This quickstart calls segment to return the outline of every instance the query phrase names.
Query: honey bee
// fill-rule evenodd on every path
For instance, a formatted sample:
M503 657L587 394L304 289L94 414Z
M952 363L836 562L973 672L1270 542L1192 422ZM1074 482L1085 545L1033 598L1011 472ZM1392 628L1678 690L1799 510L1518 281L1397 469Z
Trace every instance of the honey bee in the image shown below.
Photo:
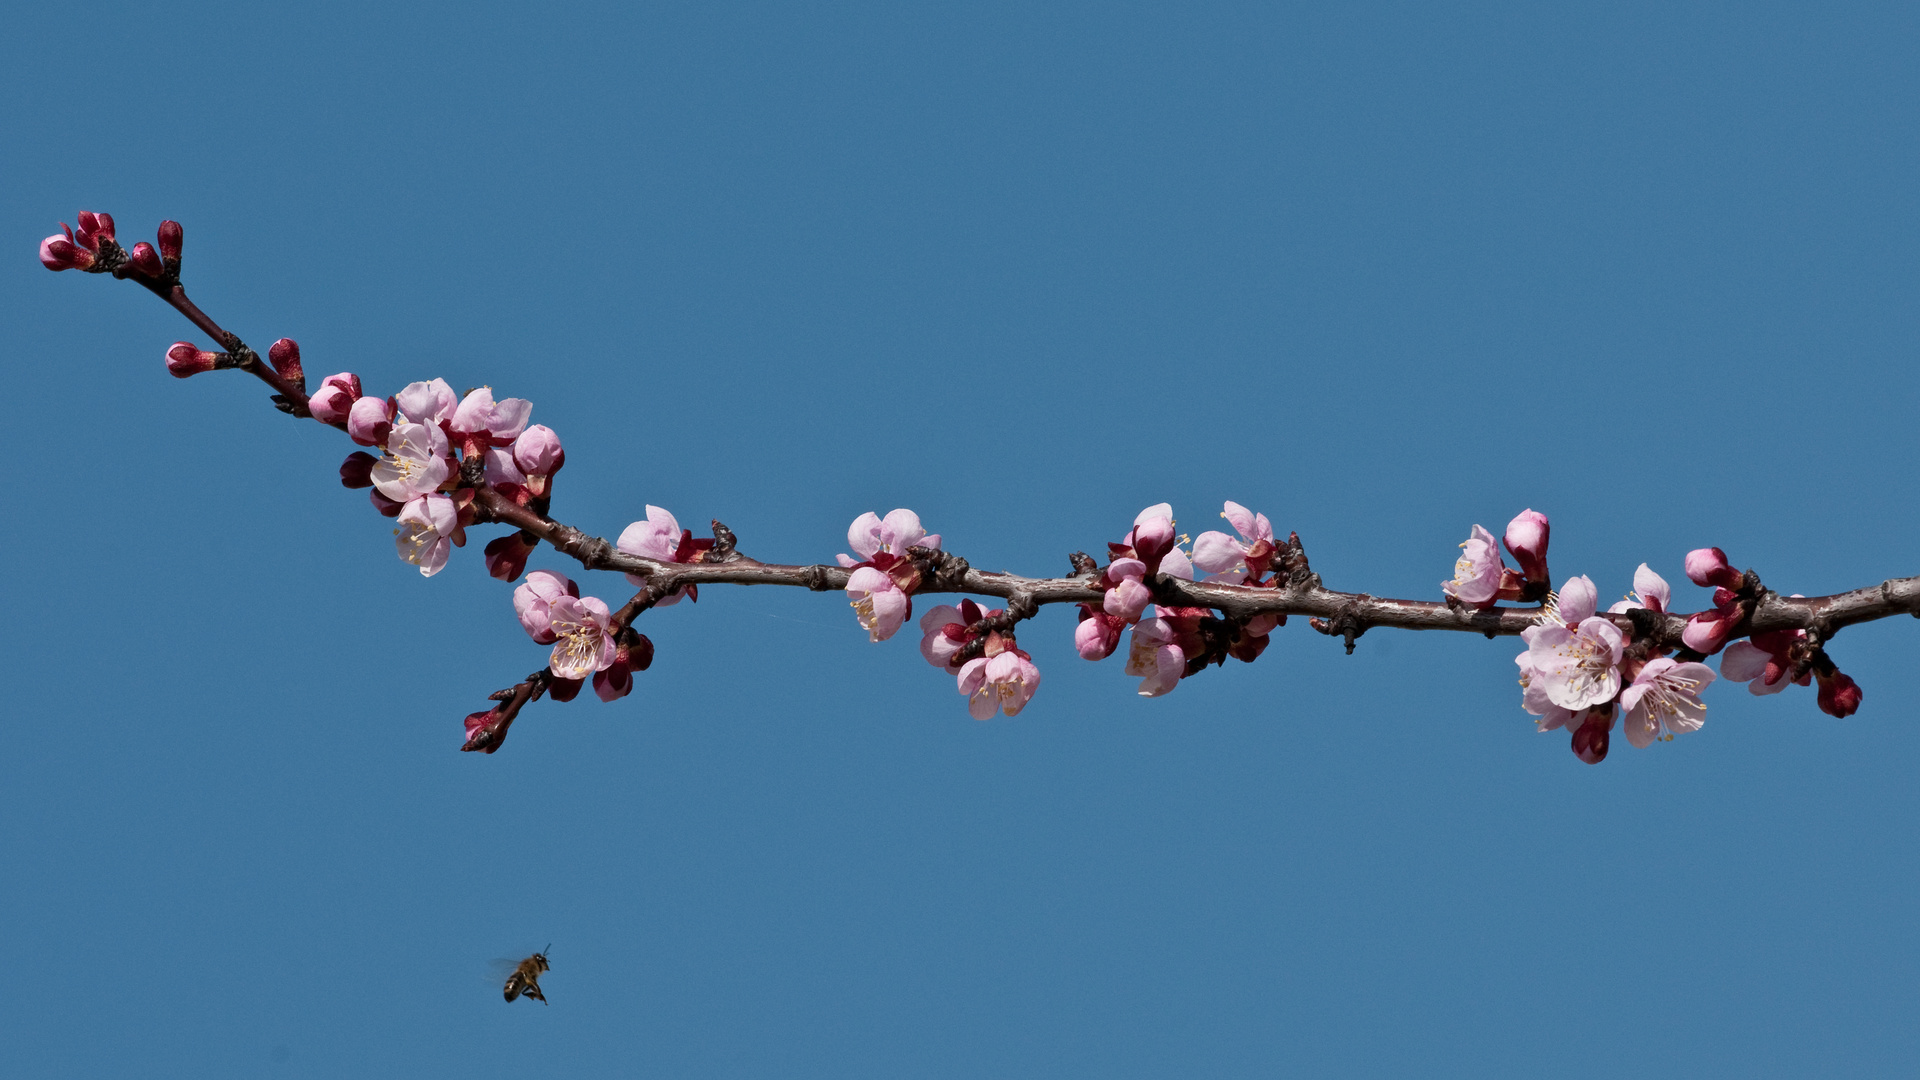
M540 973L551 970L545 949L520 961L504 983L504 999L510 1003L523 994L530 999L540 1000L545 1005L547 1001L538 983Z

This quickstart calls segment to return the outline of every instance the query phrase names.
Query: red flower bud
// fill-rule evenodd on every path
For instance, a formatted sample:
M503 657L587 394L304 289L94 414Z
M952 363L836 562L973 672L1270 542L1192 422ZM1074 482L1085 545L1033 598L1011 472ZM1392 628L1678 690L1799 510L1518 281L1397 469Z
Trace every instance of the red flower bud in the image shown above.
M1580 727L1573 733L1571 747L1574 754L1587 764L1597 764L1604 760L1609 750L1611 721L1596 712L1589 712Z
M143 241L134 246L130 255L130 262L137 271L150 278L159 279L164 275L164 267L158 254L152 246Z
M363 489L372 487L370 473L378 459L364 452L355 452L345 459L339 469L341 484L350 489Z
M517 531L490 541L483 550L487 570L490 576L503 581L513 582L524 572L527 560L533 549L534 545L525 541L523 533Z
M268 352L270 362L274 368L283 378L297 385L304 385L304 375L300 360L299 346L292 338L282 338L273 343Z
M189 342L176 342L168 351L166 356L168 371L176 377L183 378L214 369L221 354L201 351Z
M1817 698L1821 710L1837 718L1844 718L1853 714L1859 708L1863 694L1855 681L1845 674L1836 670L1830 675L1816 673L1819 683Z
M1737 591L1744 583L1743 575L1730 565L1723 551L1717 547L1690 551L1685 560L1685 571L1689 579L1699 586L1712 586Z
M369 491L370 500L377 512L388 518L396 518L406 504L388 498L375 489Z
M178 260L181 256L183 241L183 229L177 221L163 220L159 225L157 238L159 254L166 260Z

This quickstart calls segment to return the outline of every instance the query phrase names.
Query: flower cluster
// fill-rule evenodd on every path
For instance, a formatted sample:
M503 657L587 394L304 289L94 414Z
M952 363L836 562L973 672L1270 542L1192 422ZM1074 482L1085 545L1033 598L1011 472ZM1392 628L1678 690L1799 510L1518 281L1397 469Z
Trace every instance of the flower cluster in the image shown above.
M1265 649L1270 631L1285 621L1283 616L1262 615L1237 625L1216 617L1206 608L1154 605L1151 617L1146 617L1156 575L1192 582L1196 567L1208 573L1207 581L1262 587L1278 550L1270 520L1234 502L1225 502L1222 516L1235 528L1238 538L1210 530L1195 540L1191 559L1181 547L1170 504L1157 504L1140 511L1130 532L1119 542L1109 543L1109 563L1095 582L1104 592L1099 606L1083 603L1075 636L1075 648L1084 659L1099 661L1116 651L1122 632L1132 630L1125 673L1142 679L1137 692L1150 698L1170 692L1182 679L1230 656L1249 663Z

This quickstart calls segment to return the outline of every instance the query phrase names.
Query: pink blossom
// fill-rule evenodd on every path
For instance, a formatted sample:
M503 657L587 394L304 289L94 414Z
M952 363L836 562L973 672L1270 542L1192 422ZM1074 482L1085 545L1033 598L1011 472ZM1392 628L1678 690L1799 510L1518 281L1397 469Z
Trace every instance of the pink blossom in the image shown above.
M1624 708L1625 733L1629 742L1637 748L1644 748L1658 738L1671 739L1675 734L1697 730L1703 725L1706 706L1699 701L1699 693L1716 678L1706 665L1660 657L1647 662L1620 696L1620 705Z
M849 576L846 591L861 627L869 631L871 641L878 642L890 638L911 614L911 599L898 585L892 576L870 565L860 565Z
M597 598L565 596L549 602L549 625L557 640L549 661L549 668L556 677L566 679L584 679L594 672L606 670L613 662L617 648L612 633L611 613L606 604Z
M615 545L619 551L662 562L687 563L697 562L713 544L713 539L695 540L689 530L682 530L672 514L660 507L646 505L647 520L631 523L621 534ZM687 586L673 592L656 603L656 607L670 606L678 602L683 592L689 598L697 601L697 586ZM645 586L645 576L628 573L627 580L638 586Z
M1744 584L1744 576L1731 566L1722 550L1715 548L1695 549L1687 554L1685 561L1685 571L1689 579L1698 585L1716 587L1737 592Z
M524 399L510 398L496 402L489 387L481 387L469 392L454 410L447 424L454 438L460 441L466 453L475 454L489 447L509 447L526 428L532 405Z
M1238 584L1257 579L1269 570L1276 548L1272 526L1265 514L1255 514L1239 504L1227 501L1221 516L1226 518L1240 536L1239 541L1218 531L1203 532L1194 541L1191 561L1196 568L1207 573L1206 581L1223 581Z
M503 448L489 448L484 455L484 474L486 483L497 488L513 485L518 486L525 484L527 478L518 466L510 450Z
M864 513L854 520L848 531L849 545L860 559L842 553L836 557L842 567L852 568L864 561L873 561L878 554L904 556L908 548L918 546L934 549L940 549L941 537L937 534L927 535L917 514L907 508L892 510L883 520L872 512Z
M1131 558L1119 558L1112 561L1103 575L1102 583L1107 587L1102 599L1102 611L1128 625L1139 619L1146 606L1151 602L1151 592L1143 581L1147 566L1142 560Z
M437 490L451 473L446 459L449 449L446 436L437 426L404 423L394 427L389 435L384 453L371 472L375 488L388 498L403 502Z
M1472 527L1470 538L1461 544L1463 554L1456 562L1454 578L1441 586L1445 595L1469 604L1490 606L1499 594L1505 569L1498 544L1490 532L1477 524Z
M546 494L551 476L564 466L565 454L557 434L545 425L532 425L513 441L512 452L513 463L527 476L526 485L535 496Z
M1578 714L1555 704L1547 697L1545 682L1535 668L1531 648L1534 639L1544 626L1532 626L1523 631L1521 637L1530 648L1516 656L1516 663L1520 670L1519 682L1523 690L1523 710L1540 718L1536 723L1538 730L1543 732L1558 729L1568 725Z
M338 424L346 422L354 405L362 396L361 384L357 375L349 372L343 372L325 377L309 401L309 411L316 420L329 424ZM377 445L374 441L362 445Z
M1031 699L1040 682L1040 674L1028 655L1010 644L1010 640L1002 650L991 656L978 657L965 663L957 675L958 691L967 698L970 716L978 720L989 720L997 710L1010 717L1017 715Z
M1561 590L1560 613L1564 621L1532 627L1528 632L1530 680L1539 680L1550 703L1575 712L1611 701L1620 690L1619 666L1624 646L1623 634L1607 619L1593 615L1593 585L1585 576L1568 581Z
M400 416L410 423L437 426L450 419L457 406L457 398L450 386L442 378L429 381L418 381L410 384L394 396L394 404Z
M1721 676L1731 681L1746 682L1753 695L1768 695L1780 692L1790 685L1808 685L1812 680L1811 672L1803 673L1797 680L1791 677L1795 663L1793 654L1797 646L1806 640L1806 632L1780 630L1753 635L1749 640L1736 642L1726 647L1721 659Z
M1508 551L1513 554L1526 580L1532 582L1545 582L1549 580L1546 558L1550 535L1550 523L1546 516L1529 508L1518 515L1507 526L1503 540Z
M1170 692L1184 676L1188 657L1182 644L1183 636L1172 620L1161 614L1154 618L1141 621L1134 626L1125 674L1143 678L1138 690L1141 696L1155 697Z
M1658 613L1664 613L1669 609L1671 590L1666 581L1643 562L1637 569L1634 576L1634 593L1625 599L1610 606L1608 610L1613 613L1622 613L1639 607Z
M1714 596L1714 609L1690 615L1682 631L1682 642L1689 648L1704 655L1711 655L1721 649L1733 632L1750 614L1751 604L1725 588L1716 588Z
M1095 609L1089 604L1079 604L1081 609L1080 620L1075 629L1074 640L1076 650L1082 658L1092 661L1101 660L1112 654L1130 621Z
M360 446L380 446L386 443L393 427L394 409L391 400L369 396L363 396L354 401L348 411L347 428L350 438Z
M551 571L537 570L528 574L526 581L516 588L513 595L513 603L516 614L523 627L537 644L547 644L557 640L557 635L552 626L551 605L564 597L578 597L578 587L564 576Z
M979 635L969 628L992 615L1000 614L1000 609L984 609L971 599L962 599L958 605L940 605L927 612L918 623L924 634L920 651L929 664L948 670L953 670L952 658Z
M413 498L406 502L396 520L399 527L394 530L398 554L403 560L418 566L423 576L432 576L445 566L456 537L464 539L452 500L445 496L435 494Z
M209 352L200 350L190 342L181 341L173 344L165 355L169 373L178 378L186 378L196 374L216 369L227 354Z

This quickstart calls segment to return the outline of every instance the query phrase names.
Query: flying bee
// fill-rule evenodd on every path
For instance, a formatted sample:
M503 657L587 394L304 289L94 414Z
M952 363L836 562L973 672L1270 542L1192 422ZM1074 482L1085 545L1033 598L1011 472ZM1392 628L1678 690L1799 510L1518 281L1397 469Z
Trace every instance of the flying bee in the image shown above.
M547 1001L538 983L538 975L551 969L545 951L541 950L520 961L504 983L504 999L510 1003L523 994L531 999L539 1000L545 1005Z

